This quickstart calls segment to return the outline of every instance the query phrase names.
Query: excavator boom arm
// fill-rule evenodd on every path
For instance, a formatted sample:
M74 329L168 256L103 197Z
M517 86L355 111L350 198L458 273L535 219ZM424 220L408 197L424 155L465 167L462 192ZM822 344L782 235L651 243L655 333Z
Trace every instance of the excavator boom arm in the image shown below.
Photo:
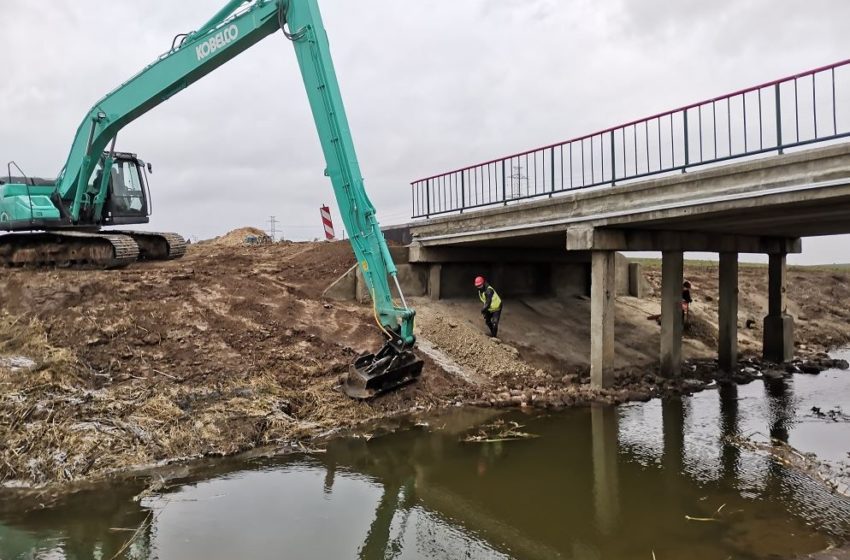
M211 21L200 31L187 35L184 40L97 102L83 119L75 135L65 166L60 174L57 186L60 197L67 206L72 220L79 220L81 202L88 182L102 153L122 128L263 39L280 28L279 18L280 2L267 0L254 2L241 12L233 13L245 1L231 1L219 14L220 20L215 24Z
M329 43L316 0L287 0L286 5L286 19L289 29L287 36L293 42L327 165L326 174L330 177L342 217L362 273L370 289L378 321L389 336L393 337L397 334L404 345L413 345L413 311L406 306L399 308L394 304L389 283L391 277L397 283L397 272L377 220L375 208L367 196L335 71L330 53Z
M203 26L173 45L172 49L95 104L80 124L65 166L58 180L59 196L73 222L78 220L85 190L102 153L123 127L279 29L283 30L294 47L327 166L325 173L330 178L338 205L359 266L370 290L377 322L389 340L388 345L357 368L367 381L380 376L382 370L393 368L420 371L422 366L408 351L415 341L413 330L414 311L407 306L399 289L402 306L397 306L393 299L390 281L398 288L397 272L377 221L375 209L366 193L330 52L329 43L316 0L230 0Z

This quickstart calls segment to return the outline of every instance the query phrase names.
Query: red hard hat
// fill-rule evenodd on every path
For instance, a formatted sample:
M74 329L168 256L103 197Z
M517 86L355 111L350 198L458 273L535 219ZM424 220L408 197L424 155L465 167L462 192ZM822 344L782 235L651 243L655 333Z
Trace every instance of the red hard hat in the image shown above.
M475 278L474 284L476 288L479 288L485 285L485 278L481 276L479 276Z

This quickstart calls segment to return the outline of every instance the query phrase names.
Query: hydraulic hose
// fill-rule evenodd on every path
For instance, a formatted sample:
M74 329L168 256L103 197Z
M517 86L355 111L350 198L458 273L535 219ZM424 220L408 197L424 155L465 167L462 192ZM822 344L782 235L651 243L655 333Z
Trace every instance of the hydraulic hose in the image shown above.
M285 7L286 5L283 1L278 12L278 19L279 27L288 40L293 41L297 41L304 37L307 31L306 27L300 29L291 34L286 31L286 18Z

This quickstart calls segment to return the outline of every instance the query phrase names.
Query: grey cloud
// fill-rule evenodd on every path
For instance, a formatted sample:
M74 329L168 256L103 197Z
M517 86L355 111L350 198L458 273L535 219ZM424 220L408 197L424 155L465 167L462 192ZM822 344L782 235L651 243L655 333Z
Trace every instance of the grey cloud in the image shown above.
M842 23L850 17L850 4L842 1L663 2L659 0L486 0L415 2L392 0L320 0L366 185L384 223L405 221L410 211L409 182L415 178L570 137L847 56ZM291 45L280 35L270 38L124 129L118 145L154 162L153 190L155 213L151 227L208 237L242 225L262 225L272 212L292 232L308 239L321 234L317 206L334 203ZM0 1L0 18L9 23L0 37L0 160L15 159L32 174L53 175L62 165L75 128L92 103L167 49L174 35L198 27L224 0L145 1L54 0L50 2ZM819 259L850 260L846 239L807 240L807 251Z

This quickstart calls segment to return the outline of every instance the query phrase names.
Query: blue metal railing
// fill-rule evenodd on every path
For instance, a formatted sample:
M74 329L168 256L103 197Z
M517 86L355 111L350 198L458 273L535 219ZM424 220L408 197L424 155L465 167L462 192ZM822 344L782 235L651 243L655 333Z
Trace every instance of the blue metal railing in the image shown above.
M411 182L414 219L555 195L574 190L601 186L771 152L783 153L784 149L850 137L850 63L850 59L704 101L573 139Z

